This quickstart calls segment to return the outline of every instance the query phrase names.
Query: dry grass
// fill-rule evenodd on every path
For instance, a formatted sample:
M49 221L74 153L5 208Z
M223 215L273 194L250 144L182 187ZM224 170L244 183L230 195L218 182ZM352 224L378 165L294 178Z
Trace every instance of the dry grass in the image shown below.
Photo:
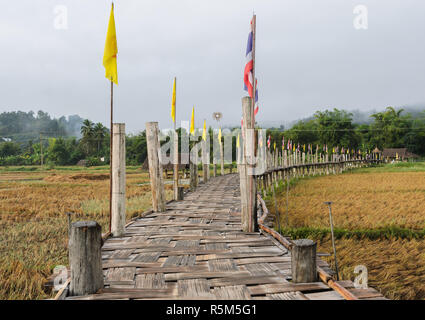
M336 243L338 263L340 270L340 276L344 279L354 280L355 276L354 269L356 265L365 265L368 270L368 285L379 290L389 299L425 299L425 240L390 239L386 240L377 240L337 239ZM330 238L318 240L318 250L322 252L332 252L332 248ZM325 259L331 264L334 270L334 260L332 256Z
M371 240L368 236L375 230L394 227L417 231L425 229L425 168L410 170L405 165L399 170L392 166L355 171L339 175L322 176L301 180L291 187L289 195L289 230L300 230L300 226L306 228L309 237L318 241L318 251L332 253L329 236L318 235L315 231L329 228L329 216L327 206L322 203L326 201L333 201L332 209L335 228L347 230L357 230L363 235L361 239L344 237L336 240L340 271L343 279L354 279L354 267L361 264L366 265L369 273L369 285L379 290L387 297L393 299L425 299L425 239L419 239L384 238ZM281 192L278 197L278 203L282 226L285 226L286 200L286 192ZM274 206L270 201L268 207L272 213ZM326 259L333 264L333 256Z
M76 213L74 219L85 220L96 220L102 227L103 232L107 231L109 220L109 187L108 170L86 169L82 170L77 174L69 167L62 170L36 171L26 172L0 171L0 227L2 231L0 235L0 299L42 299L52 296L43 291L43 284L56 265L67 265L67 221L64 212L71 211ZM128 219L146 210L151 206L150 189L148 183L148 174L138 169L130 168L127 171L127 215ZM166 185L167 199L171 198L171 185Z
M380 228L390 226L395 226L419 230L425 228L425 172L372 172L368 173L358 173L324 176L299 181L289 194L289 221L291 227L329 227L328 207L322 203L326 201L333 201L332 209L334 224L340 228L351 229ZM286 212L286 195L282 194L278 202L279 212Z

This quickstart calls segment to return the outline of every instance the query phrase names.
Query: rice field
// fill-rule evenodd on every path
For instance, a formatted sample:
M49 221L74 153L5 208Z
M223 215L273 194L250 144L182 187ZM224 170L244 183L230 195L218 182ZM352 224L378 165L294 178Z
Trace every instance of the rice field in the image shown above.
M425 205L425 163L400 163L372 168L359 169L339 175L322 176L300 179L290 186L288 206L288 214L289 226L285 225L286 221L286 188L280 188L277 197L277 201L283 234L298 238L307 237L318 241L318 252L332 253L329 223L329 210L324 201L332 201L332 211L336 237L337 257L342 278L354 280L354 266L363 264L367 266L369 274L369 285L381 291L389 299L425 299ZM270 211L274 213L274 203L269 196L267 203ZM324 258L333 265L334 261L333 256Z
M102 232L108 231L109 225L109 169L105 167L86 168L72 167L57 168L52 170L41 170L35 167L23 167L19 168L0 168L0 238L0 299L43 299L52 297L52 293L44 291L43 284L52 273L53 268L58 265L67 265L68 222L65 212L74 212L73 220L96 220L102 227ZM127 219L134 217L151 207L151 198L148 174L137 167L127 167L126 191ZM172 197L171 185L166 185L166 196L168 200Z

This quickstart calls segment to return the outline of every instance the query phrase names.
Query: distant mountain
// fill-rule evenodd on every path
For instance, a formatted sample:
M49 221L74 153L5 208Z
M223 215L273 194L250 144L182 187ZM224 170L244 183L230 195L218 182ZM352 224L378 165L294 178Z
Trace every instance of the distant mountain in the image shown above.
M4 112L0 114L0 137L4 141L9 140L20 143L26 143L38 140L41 134L45 137L67 137L71 136L80 137L80 129L84 119L77 115L72 115L67 117L63 116L59 118L53 118L47 113L40 110L36 115L33 111L27 112L18 111L8 112Z

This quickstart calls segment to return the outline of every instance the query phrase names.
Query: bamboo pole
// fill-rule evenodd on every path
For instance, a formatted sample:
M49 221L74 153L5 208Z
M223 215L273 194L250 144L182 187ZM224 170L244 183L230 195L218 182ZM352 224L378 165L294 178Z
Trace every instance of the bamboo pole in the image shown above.
M154 212L163 212L166 210L165 205L165 197L163 180L162 169L162 165L160 162L160 146L158 134L159 131L157 122L147 122L146 125L146 131L147 145L149 168L149 173L151 185L152 199L152 206Z
M113 82L111 78L110 104L110 176L109 197L109 209L110 214L109 218L109 231L111 234L112 222L112 187L113 179L112 175L113 147Z
M114 129L113 140L114 148L113 152L112 173L113 180L112 189L112 205L111 232L115 238L124 235L124 227L126 219L126 212L125 208L126 200L126 165L125 136L125 123L116 123L112 125Z

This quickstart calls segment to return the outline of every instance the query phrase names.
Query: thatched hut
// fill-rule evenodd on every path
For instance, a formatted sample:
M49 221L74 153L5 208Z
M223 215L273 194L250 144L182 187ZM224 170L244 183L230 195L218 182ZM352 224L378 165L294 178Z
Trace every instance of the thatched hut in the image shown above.
M406 161L410 159L419 158L419 156L415 154L408 151L407 148L384 148L383 152L382 153L383 158L387 160L388 161L397 160Z

